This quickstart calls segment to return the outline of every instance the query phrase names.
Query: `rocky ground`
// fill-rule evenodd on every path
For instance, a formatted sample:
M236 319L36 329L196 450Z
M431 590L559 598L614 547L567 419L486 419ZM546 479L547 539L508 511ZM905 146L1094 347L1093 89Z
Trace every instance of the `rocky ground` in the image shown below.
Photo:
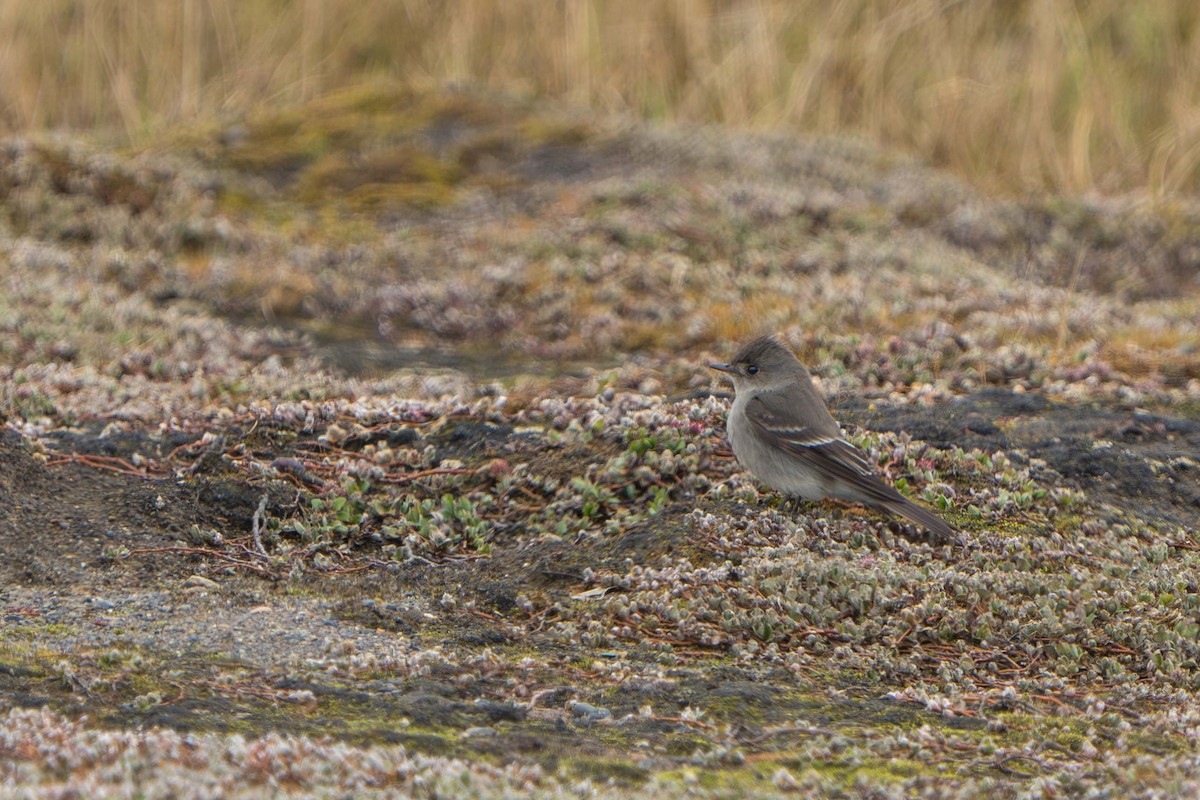
M374 88L284 113L166 137L155 152L123 153L78 140L8 141L0 154L0 402L5 424L0 439L0 797L523 796L1189 797L1200 783L1200 594L1195 577L1200 543L1200 210L1189 206L1070 200L993 201L916 164L851 143L741 137L721 131L650 130L463 92L421 94ZM847 432L902 490L937 509L965 532L965 547L939 545L871 511L832 504L787 507L740 471L723 441L727 394L703 366L761 332L779 332L811 366Z

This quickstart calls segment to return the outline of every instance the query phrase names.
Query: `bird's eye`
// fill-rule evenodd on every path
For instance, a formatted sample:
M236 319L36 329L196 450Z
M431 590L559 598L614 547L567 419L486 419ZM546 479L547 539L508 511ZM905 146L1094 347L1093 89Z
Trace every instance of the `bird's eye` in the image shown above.
M751 365L746 368L747 375L754 375L759 372L759 368L755 365Z

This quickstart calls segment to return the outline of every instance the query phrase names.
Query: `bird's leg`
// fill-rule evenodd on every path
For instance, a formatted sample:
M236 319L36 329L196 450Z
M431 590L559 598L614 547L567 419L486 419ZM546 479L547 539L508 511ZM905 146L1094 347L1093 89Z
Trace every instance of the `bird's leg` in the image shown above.
M807 501L798 496L793 496L789 495L784 497L783 506L793 517L798 515L801 511L803 506L807 505Z

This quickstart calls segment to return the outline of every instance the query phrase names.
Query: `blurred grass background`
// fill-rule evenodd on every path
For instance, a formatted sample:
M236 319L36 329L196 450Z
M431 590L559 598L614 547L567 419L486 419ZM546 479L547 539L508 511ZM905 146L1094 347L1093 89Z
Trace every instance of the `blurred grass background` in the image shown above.
M323 93L382 78L423 86L468 81L523 95L550 96L581 106L652 119L815 134L858 135L951 169L984 189L1001 192L1134 193L1163 198L1200 188L1200 3L1191 1L1059 0L873 2L866 0L460 0L186 0L133 3L122 0L9 0L0 4L0 125L12 133L60 127L116 132L135 145L165 128L198 121L227 120L268 107L304 102Z

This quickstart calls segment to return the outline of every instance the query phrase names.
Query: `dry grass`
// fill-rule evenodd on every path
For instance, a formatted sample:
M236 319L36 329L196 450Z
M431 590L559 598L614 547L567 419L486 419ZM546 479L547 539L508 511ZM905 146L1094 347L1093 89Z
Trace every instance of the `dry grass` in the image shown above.
M0 124L15 131L55 126L118 128L133 140L166 124L233 115L265 105L296 102L380 76L412 83L465 81L564 98L579 105L659 119L835 134L854 132L944 165L993 190L1142 191L1158 196L1197 190L1200 177L1200 6L1187 0L1142 3L1054 0L1001 3L912 0L891 3L772 0L571 0L465 0L452 8L434 0L308 0L286 3L252 0L181 0L175 3L127 3L120 0L49 0L0 5Z

